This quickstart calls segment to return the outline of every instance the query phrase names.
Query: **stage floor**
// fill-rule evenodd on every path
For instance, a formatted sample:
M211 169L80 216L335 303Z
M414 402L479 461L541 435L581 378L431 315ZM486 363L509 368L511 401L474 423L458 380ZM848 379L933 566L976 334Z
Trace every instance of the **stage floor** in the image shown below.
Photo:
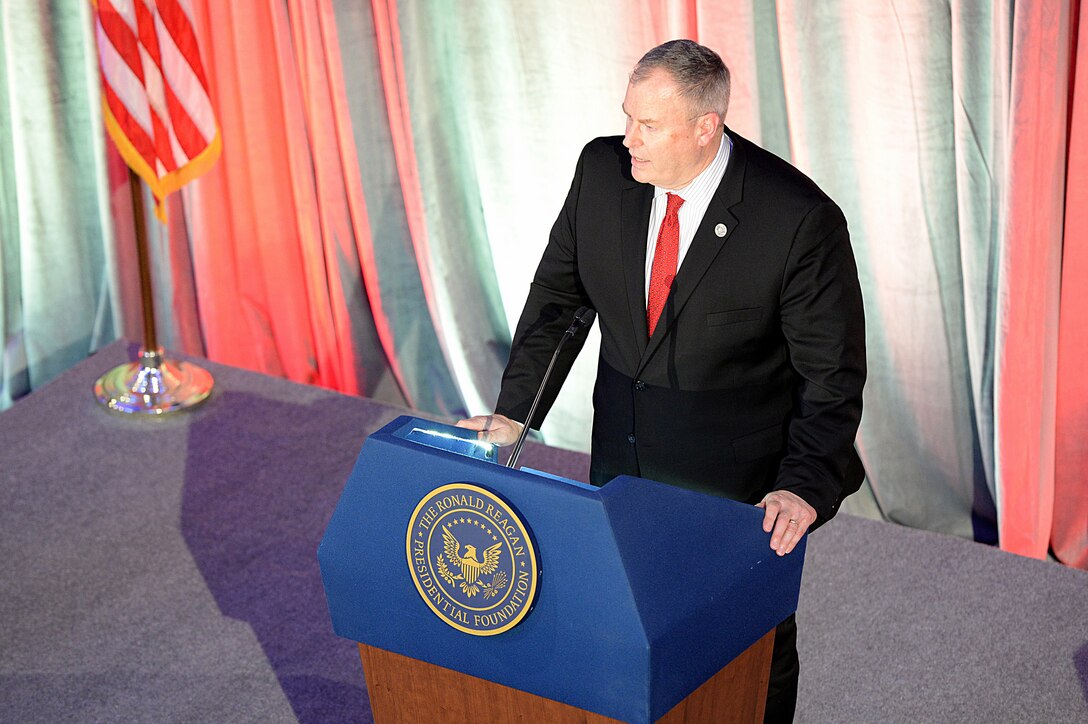
M104 412L91 397L96 377L129 358L131 348L118 343L96 354L0 415L0 721L363 722L371 721L356 645L332 634L314 553L364 438L406 410L203 361L216 378L216 392L202 408L166 419L135 420ZM1088 722L1088 574L1052 563L1024 559L960 539L842 515L811 536L798 615L802 667L798 722ZM521 464L584 480L589 469L586 455L529 444Z

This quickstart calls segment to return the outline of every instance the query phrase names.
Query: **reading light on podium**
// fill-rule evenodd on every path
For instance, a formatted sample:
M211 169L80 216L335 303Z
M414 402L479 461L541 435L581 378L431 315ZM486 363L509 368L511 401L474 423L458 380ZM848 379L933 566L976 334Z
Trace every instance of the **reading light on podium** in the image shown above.
M415 426L399 435L407 440L431 447L474 458L491 462L496 462L497 446L493 443L482 441L475 438L477 432L443 425L441 429L434 429Z

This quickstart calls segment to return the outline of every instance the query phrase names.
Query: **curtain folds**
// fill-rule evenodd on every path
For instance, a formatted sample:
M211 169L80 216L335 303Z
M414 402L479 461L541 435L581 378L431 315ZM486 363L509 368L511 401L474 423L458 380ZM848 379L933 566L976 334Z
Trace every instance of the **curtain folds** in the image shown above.
M1007 550L1088 568L1088 383L1078 371L1088 355L1086 82L1080 2L1042 0L858 3L842 0L717 3L709 0L609 0L565 5L561 14L546 0L475 0L471 3L322 0L191 0L224 144L222 158L211 172L168 199L169 224L149 223L159 337L168 348L299 381L404 404L443 418L491 410L518 314L583 143L594 136L621 133L625 75L644 50L670 37L689 36L721 51L734 74L729 126L797 165L839 202L849 221L866 303L870 373L859 445L869 473L867 495L847 501L846 510L1002 545ZM0 408L119 335L139 340L139 294L133 262L133 223L124 166L103 140L88 6L12 2L0 15ZM588 447L596 336L579 359L542 432L554 445Z
M1055 443L1058 330L1070 64L1070 12L1068 2L1018 3L1013 15L1011 93L1009 109L1008 176L1012 182L1004 192L1004 235L999 271L998 329L995 359L997 439L995 447L999 535L1003 549L1038 558L1047 554L1054 508Z
M1050 545L1055 556L1068 565L1088 570L1088 378L1083 371L1088 356L1088 259L1088 52L1078 50L1077 38L1088 42L1088 16L1077 3L1072 18L1071 66L1074 80L1070 88L1068 163L1065 179L1065 222L1063 235L1058 330L1054 491Z
M81 2L54 7L38 3L5 3L0 10L0 346L0 410L68 368L72 364L117 336L114 260L102 240L111 236L97 67L93 36L89 33L90 7Z

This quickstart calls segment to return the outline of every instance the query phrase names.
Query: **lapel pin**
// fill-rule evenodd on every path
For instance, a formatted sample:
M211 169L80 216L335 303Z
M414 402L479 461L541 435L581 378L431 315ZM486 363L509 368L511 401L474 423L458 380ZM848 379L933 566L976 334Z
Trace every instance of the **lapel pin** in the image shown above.
M715 226L714 231L717 237L721 238L726 236L728 230L725 224L719 223Z

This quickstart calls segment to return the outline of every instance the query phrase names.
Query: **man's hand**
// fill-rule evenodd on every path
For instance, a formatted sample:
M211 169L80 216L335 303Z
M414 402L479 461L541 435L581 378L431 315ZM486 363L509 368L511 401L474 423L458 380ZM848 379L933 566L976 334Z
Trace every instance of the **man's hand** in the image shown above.
M769 533L773 531L770 541L770 546L780 556L790 553L817 517L815 509L794 493L782 490L769 492L756 507L765 509L763 524L764 531Z
M503 446L514 444L521 432L523 425L502 415L496 414L475 416L457 421L456 426L479 431L477 435L479 440Z

